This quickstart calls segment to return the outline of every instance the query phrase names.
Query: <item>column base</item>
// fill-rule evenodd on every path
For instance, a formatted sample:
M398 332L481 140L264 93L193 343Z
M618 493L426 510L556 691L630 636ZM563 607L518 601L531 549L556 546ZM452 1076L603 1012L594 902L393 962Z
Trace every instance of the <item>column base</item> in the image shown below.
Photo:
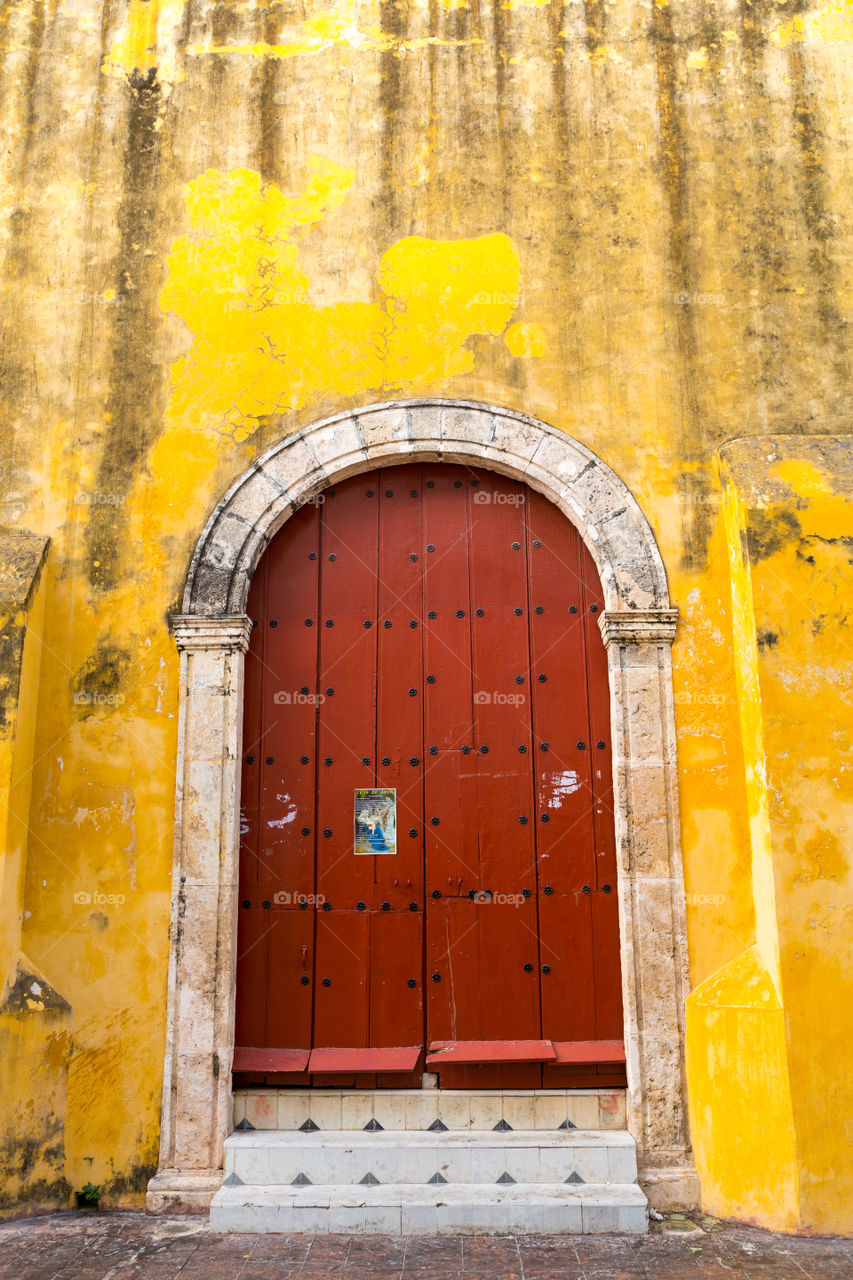
M648 1200L651 1207L662 1213L697 1209L701 1207L701 1185L695 1168L691 1165L659 1167L652 1166L639 1169L638 1181Z
M157 1214L172 1213L208 1213L211 1200L222 1184L223 1176L222 1170L184 1173L174 1170L164 1170L156 1174L148 1184L146 1199L146 1211Z

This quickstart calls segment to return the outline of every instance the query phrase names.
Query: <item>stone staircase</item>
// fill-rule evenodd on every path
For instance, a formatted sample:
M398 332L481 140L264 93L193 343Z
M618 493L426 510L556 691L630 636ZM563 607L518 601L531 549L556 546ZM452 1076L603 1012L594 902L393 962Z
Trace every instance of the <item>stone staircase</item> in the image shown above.
M601 1127L601 1116L618 1123L618 1111L609 1106L609 1091L383 1091L356 1093L317 1091L261 1091L234 1100L242 1113L237 1130L226 1140L225 1178L211 1205L210 1228L220 1231L413 1235L489 1233L644 1232L647 1226L647 1202L638 1184L634 1140L624 1127ZM572 1117L581 1113L598 1122L581 1129ZM262 1121L275 1117L276 1126L252 1127L251 1115Z

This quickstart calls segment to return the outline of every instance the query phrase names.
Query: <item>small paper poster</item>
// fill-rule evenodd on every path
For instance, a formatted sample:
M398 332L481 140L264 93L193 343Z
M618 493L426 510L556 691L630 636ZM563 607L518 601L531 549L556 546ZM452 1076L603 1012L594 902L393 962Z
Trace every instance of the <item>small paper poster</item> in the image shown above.
M354 854L368 856L396 854L396 789L356 789L354 807Z

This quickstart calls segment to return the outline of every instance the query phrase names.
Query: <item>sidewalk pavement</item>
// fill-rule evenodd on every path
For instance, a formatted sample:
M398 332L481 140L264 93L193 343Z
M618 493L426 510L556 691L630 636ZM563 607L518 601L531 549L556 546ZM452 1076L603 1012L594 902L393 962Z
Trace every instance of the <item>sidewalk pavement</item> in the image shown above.
M792 1237L723 1223L700 1214L670 1215L644 1236L568 1236L400 1238L331 1236L218 1235L208 1232L206 1219L193 1217L154 1217L128 1212L50 1214L0 1223L0 1280L464 1280L843 1280L853 1279L853 1239Z

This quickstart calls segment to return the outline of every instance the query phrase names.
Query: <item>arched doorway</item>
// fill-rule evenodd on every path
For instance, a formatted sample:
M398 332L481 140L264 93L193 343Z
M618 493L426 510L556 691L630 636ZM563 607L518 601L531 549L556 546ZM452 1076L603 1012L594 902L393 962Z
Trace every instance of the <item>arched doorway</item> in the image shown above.
M683 1013L687 968L670 648L677 626L654 533L629 489L597 456L562 431L517 412L472 402L421 400L371 406L321 421L284 438L243 473L217 503L193 551L180 614L171 620L181 658L174 865L159 1171L149 1184L148 1205L153 1210L206 1207L222 1181L223 1145L231 1126L239 895L239 812L245 663L252 623L245 613L251 581L264 551L280 528L327 486L372 469L433 460L476 466L522 481L549 500L576 527L599 572L605 600L599 623L608 659L628 1126L637 1144L641 1184L657 1206L694 1205L699 1194L687 1129L683 1048Z
M443 1087L532 1088L625 1084L607 658L598 622L604 601L597 570L576 529L550 502L521 482L466 465L419 463L367 472L327 487L287 522L259 562L246 609L252 622L244 701L235 1058L236 1083L417 1087L426 1068Z

